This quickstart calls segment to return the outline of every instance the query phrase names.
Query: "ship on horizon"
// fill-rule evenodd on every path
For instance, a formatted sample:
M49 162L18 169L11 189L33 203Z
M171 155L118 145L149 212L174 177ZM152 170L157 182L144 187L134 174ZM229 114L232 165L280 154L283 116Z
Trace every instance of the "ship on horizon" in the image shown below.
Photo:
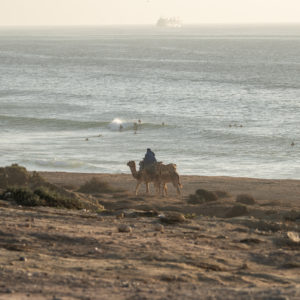
M157 22L156 25L158 27L178 28L182 27L182 23L179 17L174 17L168 18L160 17Z

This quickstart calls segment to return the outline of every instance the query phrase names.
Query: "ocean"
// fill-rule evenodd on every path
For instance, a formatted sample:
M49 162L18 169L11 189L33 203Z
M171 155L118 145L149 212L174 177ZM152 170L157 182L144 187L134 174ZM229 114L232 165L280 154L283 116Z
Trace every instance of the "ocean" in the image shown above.
M16 163L30 170L85 172L98 173L130 173L127 163L131 159L137 162L143 158L147 148L151 148L159 161L176 163L180 175L232 176L281 179L300 179L300 25L248 26L202 26L162 29L153 26L42 28L0 28L0 166L6 166Z

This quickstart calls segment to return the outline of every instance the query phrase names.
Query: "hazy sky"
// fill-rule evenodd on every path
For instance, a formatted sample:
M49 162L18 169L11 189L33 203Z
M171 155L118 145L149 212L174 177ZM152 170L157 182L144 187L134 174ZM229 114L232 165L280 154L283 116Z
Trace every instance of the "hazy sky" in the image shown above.
M300 22L300 0L0 0L0 25L91 25L114 24L154 24L160 16L178 16L182 19L183 23L241 23Z

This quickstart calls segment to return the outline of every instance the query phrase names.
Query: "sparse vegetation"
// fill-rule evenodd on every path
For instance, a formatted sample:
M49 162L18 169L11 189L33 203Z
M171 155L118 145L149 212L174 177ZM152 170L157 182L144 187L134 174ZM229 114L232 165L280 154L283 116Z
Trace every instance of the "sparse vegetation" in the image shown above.
M44 206L60 208L77 209L86 209L96 211L103 210L103 206L96 201L88 199L85 199L75 193L70 192L63 188L57 186L46 181L36 172L28 172L24 167L14 164L10 167L0 168L0 187L2 191L0 197L1 198L8 201L13 201L19 205L26 206Z
M226 213L225 217L227 218L231 218L241 216L247 215L249 214L249 210L248 210L247 206L243 205L235 205Z
M78 192L91 194L106 193L111 193L117 191L113 188L107 183L100 180L95 177L93 177L93 178L85 183L79 188Z
M237 195L236 200L236 202L243 203L243 204L252 205L256 203L253 197L253 196L246 194L239 194L241 195Z
M230 194L228 192L224 191L218 191L220 190L214 192L217 196L219 198L226 198L230 197Z
M2 194L2 198L5 200L11 200L15 201L18 205L29 206L45 206L46 203L37 195L28 188L24 187L11 187L13 188L9 188Z
M217 201L218 199L218 195L217 197L216 193L202 189L197 189L199 190L196 190L195 194L191 194L188 199L188 203L191 204L201 204L207 202Z
M79 199L73 198L69 198L65 197L47 189L48 188L39 188L34 191L35 194L39 196L39 198L45 201L47 206L60 208L79 209L83 209L84 207L83 203Z
M44 206L60 208L79 209L83 209L84 207L83 203L79 199L75 199L67 198L54 192L44 188L37 189L33 191L28 188L18 187L9 188L3 193L2 198L6 200L11 200L15 201L18 205L27 206Z
M194 213L188 213L184 215L186 219L192 219L196 218L197 215Z
M22 186L26 186L28 183L30 176L31 175L27 172L26 168L22 167L17 164L12 164L12 165L8 167L0 168L0 188L5 188L9 186L15 185Z

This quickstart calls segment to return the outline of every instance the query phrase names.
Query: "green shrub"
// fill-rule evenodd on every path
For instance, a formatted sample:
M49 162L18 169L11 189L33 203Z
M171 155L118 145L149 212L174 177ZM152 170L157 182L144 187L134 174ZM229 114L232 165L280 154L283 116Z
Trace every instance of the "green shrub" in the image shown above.
M59 208L78 209L84 209L84 204L78 199L73 199L65 197L56 193L45 188L40 188L32 191L28 188L11 187L6 190L1 197L7 200L12 199L19 205L26 206L46 206Z
M13 188L8 188L4 193L4 199L9 197L10 198L14 200L18 205L27 206L44 206L45 202L37 195L27 188L21 188L11 187Z
M41 187L43 188L36 189L33 193L40 197L39 198L44 200L47 206L61 208L77 209L81 209L85 207L84 206L81 202L80 200L73 198L75 199L65 197L57 193L46 188Z
M36 172L29 173L24 167L14 164L8 167L0 168L0 190L2 194L0 198L8 201L13 200L19 205L26 206L46 206L59 208L78 209L83 209L83 208L94 211L103 210L103 206L90 199L85 199L79 195L77 195L62 188L48 182ZM109 185L98 180L90 180L89 185L85 185L88 193L89 189L95 192L112 192L113 190Z

